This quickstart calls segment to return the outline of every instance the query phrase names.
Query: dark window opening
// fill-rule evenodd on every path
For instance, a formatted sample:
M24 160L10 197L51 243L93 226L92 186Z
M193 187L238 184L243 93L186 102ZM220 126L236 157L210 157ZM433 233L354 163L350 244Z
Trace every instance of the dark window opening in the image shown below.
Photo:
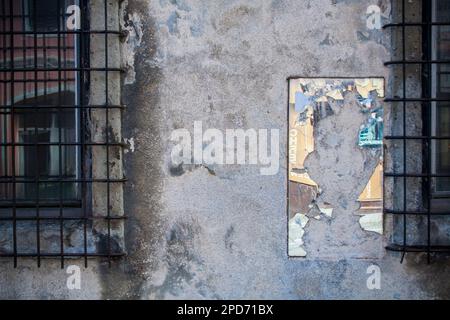
M61 15L58 15L58 9L66 7L65 1L53 0L47 0L43 1L35 0L24 0L23 14L26 18L24 19L25 25L25 29L28 31L32 31L34 30L40 32L58 31L58 20L60 20L59 24L61 29L65 27L61 19Z

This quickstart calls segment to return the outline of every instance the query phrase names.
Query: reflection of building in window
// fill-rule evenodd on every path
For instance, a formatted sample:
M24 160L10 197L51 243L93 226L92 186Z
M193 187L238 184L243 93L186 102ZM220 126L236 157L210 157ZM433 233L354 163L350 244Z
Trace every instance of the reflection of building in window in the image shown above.
M80 164L79 136L80 132L79 110L75 107L79 100L79 76L77 71L64 69L78 67L75 46L79 40L77 34L40 34L38 38L35 34L24 33L14 35L14 50L6 50L11 39L4 35L0 35L0 41L6 45L0 53L0 59L4 68L20 69L20 72L2 73L3 79L14 83L1 82L0 101L4 108L0 118L0 140L4 145L1 151L0 172L2 177L16 180L0 185L0 204L9 205L15 197L15 202L24 202L38 198L45 204L57 203L60 196L64 202L78 203L80 198L79 185L75 182L67 182L66 180L79 178ZM59 1L55 0L42 2L27 0L16 4L12 9L17 16L13 21L15 31L22 31L22 21L27 21L25 25L33 31L42 32L64 30L63 16L56 13L63 12L67 1ZM64 71L42 71L59 68ZM32 183L36 178L42 182ZM8 21L3 21L6 30ZM22 20L21 13L27 18Z
M438 99L450 99L450 64L441 63L432 65L432 91L434 96ZM433 115L432 132L434 136L450 137L450 105L449 101L434 101L432 104ZM433 34L434 42L432 55L434 60L450 60L450 26L446 25L438 25L433 27ZM441 139L437 141L433 141L433 163L435 174L450 174L450 139ZM450 3L446 1L433 1L433 13L434 21L439 22L450 21ZM450 178L446 177L438 177L434 184L434 191L436 196L450 195Z

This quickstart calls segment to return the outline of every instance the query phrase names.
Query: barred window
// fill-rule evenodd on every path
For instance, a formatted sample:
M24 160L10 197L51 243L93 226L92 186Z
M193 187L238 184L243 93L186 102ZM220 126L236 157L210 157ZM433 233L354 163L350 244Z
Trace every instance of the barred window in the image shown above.
M66 258L83 258L87 267L88 257L105 257L109 260L123 255L122 222L124 218L122 200L122 155L120 87L120 62L118 12L118 1L52 0L1 0L0 7L0 256L12 258L16 267L19 257L35 258L39 267L43 258L60 258L62 268Z
M386 137L385 192L386 196L384 212L393 216L393 229L392 242L387 249L402 252L402 261L406 252L425 252L429 263L433 253L450 253L450 240L448 234L450 207L450 2L446 0L415 1L393 0L393 21L384 27L391 30L393 45L393 60L386 63L393 71L391 97L385 100L390 102L392 119L390 132Z

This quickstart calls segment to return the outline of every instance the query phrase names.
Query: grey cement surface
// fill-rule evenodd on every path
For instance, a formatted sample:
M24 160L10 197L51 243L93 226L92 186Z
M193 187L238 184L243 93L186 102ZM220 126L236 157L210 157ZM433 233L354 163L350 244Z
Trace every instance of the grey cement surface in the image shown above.
M129 216L125 228L128 256L108 269L107 264L93 260L88 269L82 269L82 290L68 290L66 286L67 275L54 260L44 261L41 269L37 269L35 262L20 260L18 269L13 269L11 261L0 261L0 298L77 298L112 299L123 298L158 299L217 298L250 299L257 298L292 299L385 298L390 299L449 298L450 265L446 258L437 258L428 266L424 256L410 255L400 264L400 255L384 251L379 259L352 259L349 250L343 250L333 259L289 259L287 255L286 172L286 140L281 139L280 172L274 176L261 176L256 166L187 166L173 170L170 163L170 133L177 128L192 129L194 121L203 121L204 128L279 128L281 137L286 137L287 119L287 77L294 75L321 77L343 77L390 76L382 62L389 59L389 42L383 31L366 31L365 8L377 1L329 0L285 0L263 1L241 0L214 1L186 0L128 0L123 3L125 23L131 30L129 41L123 45L129 70L122 93L127 109L123 121L123 137L134 140L135 150L126 154L124 160L128 181L124 190L125 215ZM381 267L381 290L368 290L366 270L372 263ZM389 15L388 1L380 0L378 5ZM315 234L307 234L311 242Z

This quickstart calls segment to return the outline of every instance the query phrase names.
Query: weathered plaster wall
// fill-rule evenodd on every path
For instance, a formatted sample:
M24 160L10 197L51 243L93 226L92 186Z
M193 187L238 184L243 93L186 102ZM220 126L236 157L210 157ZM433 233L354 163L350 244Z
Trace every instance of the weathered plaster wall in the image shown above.
M159 298L288 298L292 299L335 298L448 298L450 286L446 280L450 273L447 259L438 259L428 266L422 256L408 255L402 265L398 254L385 252L380 259L352 259L344 255L326 260L317 259L287 258L286 172L287 140L280 140L280 172L273 176L261 176L256 166L171 166L169 136L176 127L192 130L194 121L203 121L204 128L279 128L281 137L287 136L287 77L293 75L320 77L344 77L390 76L381 63L389 58L390 44L382 30L367 31L365 11L370 4L379 4L385 16L390 14L389 1L317 0L236 0L218 1L182 0L129 0L123 2L124 27L131 31L123 48L127 53L124 62L129 68L122 97L127 107L123 122L123 136L135 145L124 157L128 181L124 190L124 211L129 217L125 228L128 257L108 268L103 264L93 265L82 273L82 291L69 291L65 285L66 276L57 262L45 262L40 271L30 262L14 270L11 263L2 262L0 266L0 296L6 298ZM368 290L366 270L372 263L381 267L381 290ZM341 159L351 168L353 159ZM362 184L349 175L349 183ZM353 116L344 112L343 117Z

